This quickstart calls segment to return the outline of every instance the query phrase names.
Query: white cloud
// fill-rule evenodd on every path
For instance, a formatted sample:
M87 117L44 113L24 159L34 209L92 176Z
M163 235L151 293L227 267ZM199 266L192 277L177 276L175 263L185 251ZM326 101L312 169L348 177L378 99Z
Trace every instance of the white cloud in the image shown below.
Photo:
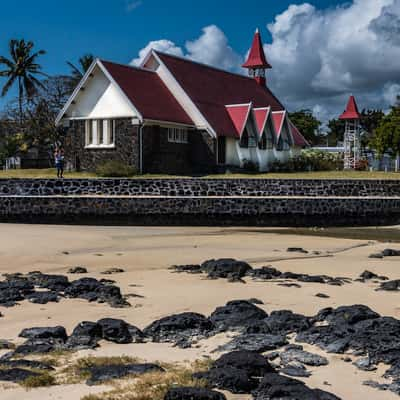
M221 29L214 25L211 25L204 28L201 36L195 40L186 42L185 46L187 51L187 57L199 62L211 65L228 70L237 70L243 61L243 58L240 56L229 46L227 37Z
M197 39L185 43L184 48L179 47L172 41L165 39L158 40L150 42L147 46L140 50L138 57L130 62L135 65L140 65L141 62L151 49L159 50L159 51L179 56L184 56L193 60L214 66L224 69L237 71L240 67L243 58L234 51L229 45L228 40L224 32L214 25L211 25L203 28L202 33Z
M131 12L136 9L140 6L142 5L142 0L125 0L125 7L127 12Z
M336 117L342 112L351 93L357 97L360 108L378 108L387 109L400 91L400 0L352 0L334 8L319 9L308 3L291 5L272 22L267 26L272 36L272 43L265 46L267 57L273 68L268 74L268 84L289 110L309 108L314 111L321 119ZM228 70L245 73L240 67L244 59L229 44L228 38L220 28L214 25L204 27L199 37L180 46L166 39L150 42L132 62L137 66L151 48L181 56Z
M393 83L389 83L385 85L383 92L383 96L386 101L389 105L393 105L397 102L397 97L400 96L400 84Z
M181 48L175 45L175 43L169 40L165 39L160 40L152 41L148 43L148 45L139 51L138 57L132 60L131 64L136 66L140 65L144 58L147 56L151 49L157 50L161 52L179 56L183 56L183 52Z
M269 79L270 85L290 108L305 108L316 109L323 104L325 118L336 116L343 110L350 92L357 96L360 108L377 107L386 109L399 89L400 77L400 0L355 0L334 8L319 10L310 4L292 5L285 11L276 17L274 22L268 25L273 39L272 44L265 46L268 58L273 67Z

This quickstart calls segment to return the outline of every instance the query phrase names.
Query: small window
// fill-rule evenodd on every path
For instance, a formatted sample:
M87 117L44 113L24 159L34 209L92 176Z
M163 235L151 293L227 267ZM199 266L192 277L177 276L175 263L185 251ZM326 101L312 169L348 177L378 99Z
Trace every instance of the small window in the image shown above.
M106 121L99 120L97 123L97 135L98 139L97 144L99 145L103 145L104 143L104 122Z
M93 143L93 135L92 122L91 120L87 120L85 126L86 130L85 134L86 140L86 146L92 145Z
M107 121L109 122L108 129L109 129L108 144L110 145L114 145L115 141L115 122L116 121L112 120Z
M184 129L178 128L168 128L168 141L172 143L184 143L182 144L188 143L188 131Z

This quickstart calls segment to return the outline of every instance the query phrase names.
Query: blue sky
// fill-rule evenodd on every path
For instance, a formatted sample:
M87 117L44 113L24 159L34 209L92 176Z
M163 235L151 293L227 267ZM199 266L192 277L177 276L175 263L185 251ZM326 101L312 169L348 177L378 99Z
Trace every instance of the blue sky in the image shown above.
M186 42L198 39L206 26L215 25L226 37L229 44L235 53L243 57L248 49L255 27L261 27L265 42L278 41L282 36L282 31L278 32L278 24L275 30L275 38L267 29L267 24L274 23L276 16L286 12L290 18L289 27L296 28L297 20L308 18L318 19L320 14L328 18L333 15L335 7L339 6L344 9L352 6L353 1L325 0L311 0L307 2L311 8L288 8L293 6L304 7L304 1L290 0L200 0L172 0L168 1L144 0L71 0L67 1L41 0L35 2L25 0L17 2L4 2L0 19L0 54L7 55L7 43L10 38L24 38L34 41L38 49L45 49L48 53L40 59L45 72L52 74L61 74L69 71L66 61L76 61L79 56L89 52L106 59L127 63L137 56L139 51L153 40L168 39L178 46L184 48ZM278 77L274 90L282 90L282 95L293 107L297 106L296 99L291 99L285 88L278 82ZM399 0L353 0L355 4L360 1L382 3L382 7ZM279 67L281 61L276 55L277 48L271 48L271 57ZM283 68L274 72L274 77L279 73L282 80ZM391 76L389 81L397 84L397 76ZM304 63L301 59L302 67L307 68Z

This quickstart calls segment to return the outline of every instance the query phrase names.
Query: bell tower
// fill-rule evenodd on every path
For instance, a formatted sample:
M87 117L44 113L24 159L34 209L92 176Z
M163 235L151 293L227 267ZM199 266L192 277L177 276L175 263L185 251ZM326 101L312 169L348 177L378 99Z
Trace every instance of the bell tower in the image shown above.
M361 157L361 140L360 135L361 131L361 127L360 123L361 119L361 115L358 110L357 104L354 96L351 95L348 102L345 112L338 119L345 121L344 148L345 148L344 161L344 169L355 169Z
M247 61L244 63L242 67L248 69L249 76L254 78L260 86L266 86L266 70L273 68L268 62L265 55L264 51L263 46L261 35L258 28L255 33L251 49L250 50Z

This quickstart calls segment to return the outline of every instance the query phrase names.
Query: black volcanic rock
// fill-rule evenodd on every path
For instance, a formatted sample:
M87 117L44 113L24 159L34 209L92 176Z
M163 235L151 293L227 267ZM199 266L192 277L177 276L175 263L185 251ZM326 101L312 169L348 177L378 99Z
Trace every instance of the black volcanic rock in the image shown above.
M298 380L273 373L268 373L263 378L257 389L252 393L254 400L340 400L338 397L332 394L321 390L308 388L304 383Z
M73 350L88 349L92 349L98 346L98 342L102 339L103 335L102 327L100 324L92 322L84 321L77 325L74 329L71 335L68 339L66 343L66 348Z
M256 353L247 351L235 351L222 356L215 362L210 370L206 372L197 373L193 376L198 379L203 379L207 381L211 387L230 391L235 394L244 393L249 393L257 387L262 377L267 373L275 371L266 358Z
M125 377L129 375L141 375L152 372L163 372L164 370L156 364L113 364L109 365L106 365L89 367L87 370L90 374L90 378L85 382L89 385L101 384L108 381L115 379L119 379Z
M226 400L226 397L222 393L207 389L203 388L183 387L173 388L168 391L165 396L163 400Z
M150 338L155 342L171 342L184 345L185 347L185 342L190 342L191 338L199 336L202 337L207 336L209 332L213 329L213 324L208 318L200 314L187 312L179 314L168 316L156 321L155 321L143 330L144 335Z
M49 338L60 339L65 342L67 339L67 334L65 328L61 326L54 327L41 327L27 328L22 331L18 336L29 339L45 339Z
M39 373L24 369L18 368L12 368L10 369L0 369L0 381L5 381L12 382L16 383L21 382L31 377L35 377L40 375Z
M268 317L266 312L248 301L242 300L236 300L227 303L225 306L219 307L211 314L210 319L218 331L223 331L239 329L244 329L247 327L251 326L255 323Z
M390 281L382 282L377 290L388 291L399 291L400 289L400 280L394 280Z
M88 271L85 267L77 266L75 267L71 267L68 271L69 274L84 274L88 273Z
M214 278L230 278L233 276L240 278L244 277L252 268L249 264L245 262L232 259L219 259L217 260L209 260L201 264L201 270L209 275L207 277Z
M133 342L133 338L130 332L129 328L129 324L122 320L119 319L105 318L98 321L97 324L101 326L102 330L102 335L103 339L113 342L121 344L131 343Z
M219 347L217 351L236 351L243 350L261 353L268 351L277 349L288 344L286 337L281 335L259 334L243 334L236 337L231 341L226 344Z

